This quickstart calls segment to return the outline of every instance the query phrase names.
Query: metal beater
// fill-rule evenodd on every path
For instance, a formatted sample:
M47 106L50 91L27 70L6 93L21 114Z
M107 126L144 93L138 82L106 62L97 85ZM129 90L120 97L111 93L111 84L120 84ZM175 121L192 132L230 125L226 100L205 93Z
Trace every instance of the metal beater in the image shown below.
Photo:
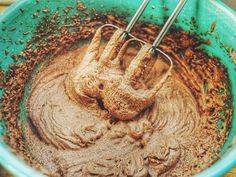
M171 26L183 8L187 1L188 0L179 0L179 1L176 7L170 16L157 37L153 43L152 45L151 45L146 42L142 40L137 38L131 34L131 30L132 30L134 26L137 22L147 6L149 4L150 0L143 0L142 4L140 6L136 12L132 19L124 31L124 32L121 37L122 40L126 40L124 39L128 36L132 37L122 46L121 51L123 50L123 52L121 52L120 56L121 58L123 53L124 54L128 45L131 41L138 41L144 45L146 45L147 54L161 53L170 63L170 65L169 72L173 67L173 63L171 59L166 53L159 49L158 48L162 40L165 36ZM116 26L111 24L107 24L102 27L105 27L110 26L118 29L120 28ZM166 75L165 79L167 77Z
M180 0L174 11L169 18L156 39L153 44L150 44L133 36L130 32L147 6L150 0L144 0L132 19L125 30L111 24L107 24L98 28L89 46L85 55L78 68L68 79L68 85L73 85L74 92L81 96L76 98L81 98L81 102L87 98L83 95L86 95L91 98L99 98L113 118L115 117L121 120L129 120L138 115L143 110L149 106L155 101L158 91L170 75L173 67L173 63L170 57L161 50L157 48L170 27L183 7L187 0ZM150 78L149 75L158 58L164 59L169 61L167 72L161 74L154 82L151 86L144 83ZM142 45L134 59L132 59L128 67L125 66L124 60L126 52L132 43L134 42ZM106 45L102 52L99 51L101 45L102 31L104 27L113 27L117 29Z

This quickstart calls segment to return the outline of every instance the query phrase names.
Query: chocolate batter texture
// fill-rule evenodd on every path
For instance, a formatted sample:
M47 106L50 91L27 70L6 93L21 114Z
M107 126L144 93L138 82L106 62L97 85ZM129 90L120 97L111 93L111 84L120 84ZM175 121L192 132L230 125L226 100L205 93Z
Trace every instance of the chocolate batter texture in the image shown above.
M140 46L129 41L127 50L120 50L121 46L126 44L118 38L123 31L107 27L101 27L96 31L96 27L106 23L113 23L124 28L125 24L117 18L110 15L104 16L95 15L95 17L88 20L82 25L75 23L69 26L76 26L80 29L72 32L66 27L60 27L51 22L51 30L58 28L60 33L51 35L42 30L38 31L38 35L29 43L23 53L26 63L12 66L7 78L5 94L3 98L3 110L8 129L6 140L12 148L29 164L50 176L133 176L137 177L156 176L191 176L208 167L220 158L218 154L227 137L232 114L232 104L230 100L229 83L225 69L219 62L217 58L212 58L200 50L199 46L204 43L192 36L189 32L174 28L166 37L160 47L173 58L174 68L170 73L170 66L161 55L147 55L147 46ZM137 24L133 33L137 37L152 43L161 27L144 22ZM23 120L24 127L17 120L20 100L26 104L28 117ZM36 66L46 59L50 53L50 59L35 70ZM27 79L31 89L24 90ZM93 45L84 44L92 38ZM31 47L37 40L37 45L35 49ZM114 34L109 42L100 39L109 39ZM50 22L50 18L45 18L46 23ZM222 124L219 128L219 117Z

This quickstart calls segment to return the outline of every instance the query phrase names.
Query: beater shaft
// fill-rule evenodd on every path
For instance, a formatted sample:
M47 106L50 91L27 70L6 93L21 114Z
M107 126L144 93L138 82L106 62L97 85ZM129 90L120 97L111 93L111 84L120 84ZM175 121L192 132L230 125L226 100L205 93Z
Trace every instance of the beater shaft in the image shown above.
M151 0L143 0L143 1L139 8L136 12L132 19L128 25L125 31L129 33L130 33L132 29L140 17L150 1Z
M157 37L153 44L153 48L154 48L158 47L164 37L175 20L179 14L180 12L183 8L187 1L188 0L180 0L178 4L171 15L168 19L161 31Z

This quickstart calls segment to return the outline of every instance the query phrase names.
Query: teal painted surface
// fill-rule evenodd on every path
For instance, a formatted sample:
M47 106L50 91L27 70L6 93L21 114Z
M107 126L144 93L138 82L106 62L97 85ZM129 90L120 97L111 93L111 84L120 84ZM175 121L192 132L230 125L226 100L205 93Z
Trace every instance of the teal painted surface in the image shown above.
M189 0L187 4L179 16L178 21L175 25L180 26L184 29L195 33L202 38L211 40L211 46L202 45L202 48L206 50L210 55L214 55L219 57L221 61L228 69L233 91L233 100L236 101L236 66L230 58L227 51L231 48L236 49L236 13L218 0ZM7 73L9 65L15 62L11 59L11 53L18 54L26 45L26 41L32 37L32 32L35 28L37 24L45 14L41 10L38 18L33 18L33 14L39 9L51 8L51 12L45 15L51 15L57 10L62 13L63 9L69 5L75 6L77 2L76 0L61 1L57 0L40 0L40 4L34 0L19 0L0 16L0 67ZM226 150L231 143L236 133L236 112L234 111L232 126L229 137L223 149L222 150L223 158L215 163L212 167L197 175L197 177L217 177L222 175L236 165L236 145L233 145L232 148L225 153ZM88 8L89 12L94 6L98 12L105 12L109 11L118 14L125 14L128 16L127 20L129 20L142 1L143 0L121 0L117 1L105 0L81 0ZM42 176L17 159L13 154L9 152L7 147L0 137L0 163L12 173L16 176L22 176L27 177ZM178 0L152 0L140 20L150 21L157 24L163 24L164 19L169 15L174 8ZM3 134L6 130L4 122L0 122L0 134ZM209 31L214 20L216 24L214 32ZM22 38L25 42L23 45L16 45ZM9 52L9 56L5 56L5 52L6 48ZM22 34L26 32L30 32L27 36ZM65 21L61 20L61 25L63 25ZM72 9L69 15L74 13ZM2 94L2 90L0 90L0 98ZM234 110L236 110L236 105L234 105Z

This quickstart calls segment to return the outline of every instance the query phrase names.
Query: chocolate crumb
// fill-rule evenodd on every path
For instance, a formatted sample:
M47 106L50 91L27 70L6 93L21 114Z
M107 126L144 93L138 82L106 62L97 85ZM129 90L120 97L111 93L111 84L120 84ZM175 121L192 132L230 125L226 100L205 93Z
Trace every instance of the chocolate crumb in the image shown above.
M213 33L215 29L216 25L216 21L217 23L216 19L211 25L210 32Z
M39 14L38 13L34 13L33 16L34 18L38 18Z
M11 27L9 31L15 31L16 29L16 27L12 27L12 29Z
M3 26L2 31L6 31L6 29L8 28L4 27Z
M21 13L24 13L24 9L20 8Z
M18 59L16 55L15 54L11 54L11 58L16 62Z
M10 53L9 52L8 50L5 50L5 54L6 56Z
M78 1L77 2L77 9L81 11L85 11L86 9L86 7L82 4L80 0Z
M46 13L50 13L50 9L45 9L41 12Z

